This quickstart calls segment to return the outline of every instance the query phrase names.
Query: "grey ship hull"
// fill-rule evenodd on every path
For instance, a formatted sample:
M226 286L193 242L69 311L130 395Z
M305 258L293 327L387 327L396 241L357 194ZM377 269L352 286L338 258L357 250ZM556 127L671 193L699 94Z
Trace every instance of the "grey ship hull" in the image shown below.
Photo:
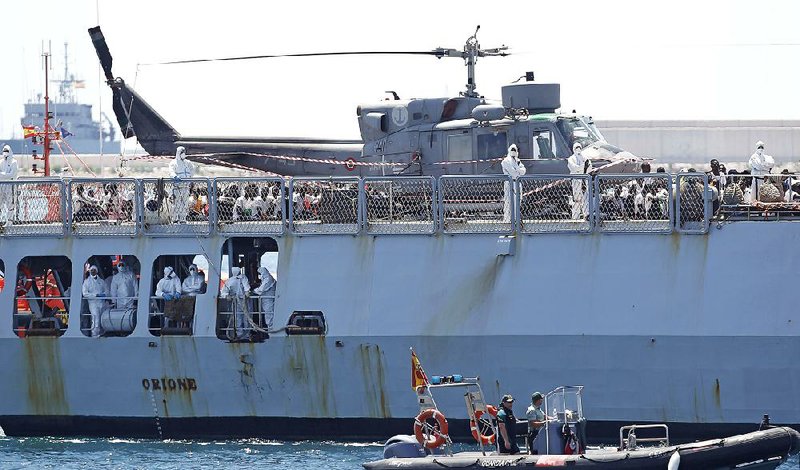
M98 139L77 139L69 138L67 141L72 150L77 154L100 154L100 145ZM18 139L14 139L6 140L0 139L0 144L6 144L10 145L14 153L20 155L30 154L34 148L38 154L42 154L42 145L31 145L30 140ZM108 141L103 143L103 154L107 154L112 155L120 153L121 145L119 141ZM71 153L68 148L64 145L63 150L65 154L70 155ZM53 154L60 154L58 148L54 145Z
M194 337L153 337L148 334L146 305L153 258L161 253L182 253L188 249L220 254L224 237L149 240L121 238L103 240L103 253L136 253L143 265L137 329L129 338L84 338L75 320L62 338L15 338L10 327L0 328L0 355L4 360L0 392L0 425L8 435L68 434L186 437L252 436L381 439L397 432L408 433L418 409L410 385L409 347L415 348L428 374L479 374L490 401L507 392L519 397L517 414L531 392L576 382L586 386L584 408L596 431L613 438L619 422L668 422L675 437L694 438L750 431L765 412L779 423L800 424L800 344L795 289L800 263L794 247L800 239L800 224L789 222L736 222L702 235L539 235L518 237L515 256L496 257L497 235L371 236L281 236L275 324L285 324L292 310L317 309L326 312L329 334L319 337L274 335L262 344L229 344L214 337L214 297L199 298ZM0 256L9 270L28 254L65 254L73 260L73 279L82 277L82 262L99 250L97 239L5 239L0 244ZM463 417L462 396L442 396L440 405L451 418ZM8 313L13 302L13 288L0 292L0 304Z

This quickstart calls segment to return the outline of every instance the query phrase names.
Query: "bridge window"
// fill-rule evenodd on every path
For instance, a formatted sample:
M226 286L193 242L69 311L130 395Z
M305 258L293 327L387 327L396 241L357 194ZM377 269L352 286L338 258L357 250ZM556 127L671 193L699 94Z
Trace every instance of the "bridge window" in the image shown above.
M69 300L72 270L71 262L66 256L29 256L22 259L17 267L16 286L13 319L13 329L19 337L34 336L61 336L66 331L69 318Z
M140 271L141 267L137 257L128 255L96 255L89 258L84 266L81 290L81 332L86 336L94 337L127 336L133 332L136 326Z
M277 243L273 238L243 237L231 238L223 245L221 263L222 280L217 307L217 323L216 327L217 337L225 341L240 342L261 342L269 337L269 331L273 329L277 283L278 249Z
M209 267L207 258L198 254L182 254L180 255L161 255L153 262L152 284L149 308L149 320L148 325L150 333L155 336L170 335L192 335L197 297L207 294L207 287Z
M472 137L468 130L460 133L447 136L447 157L448 161L461 161L472 160Z
M477 156L478 159L485 159L500 158L505 156L507 152L507 134L504 132L496 132L478 135L477 140L478 153Z

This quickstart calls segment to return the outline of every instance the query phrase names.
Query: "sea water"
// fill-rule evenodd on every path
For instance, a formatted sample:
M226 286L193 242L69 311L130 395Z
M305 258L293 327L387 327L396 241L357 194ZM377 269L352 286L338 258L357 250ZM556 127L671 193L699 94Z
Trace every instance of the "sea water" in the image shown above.
M127 469L227 469L255 468L268 470L287 469L320 469L331 470L360 469L361 463L382 458L382 443L342 443L327 441L309 441L293 442L253 439L222 441L111 439L83 438L22 438L0 437L0 469ZM782 469L797 469L800 464L797 455L778 468Z

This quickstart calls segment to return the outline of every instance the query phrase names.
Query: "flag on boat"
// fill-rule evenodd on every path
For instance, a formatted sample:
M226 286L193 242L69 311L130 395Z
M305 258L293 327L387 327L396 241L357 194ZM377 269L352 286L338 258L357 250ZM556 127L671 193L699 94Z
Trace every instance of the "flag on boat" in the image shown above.
M25 139L35 136L37 132L36 131L36 127L34 126L23 126L23 135Z
M61 138L66 138L74 135L74 134L70 132L62 126L61 126L59 130L61 135Z
M85 88L85 82L82 80L76 80L72 83L74 83L74 88L78 88L81 89Z
M421 386L428 386L429 382L427 377L422 367L418 358L412 348L411 350L412 382L412 389L415 390Z

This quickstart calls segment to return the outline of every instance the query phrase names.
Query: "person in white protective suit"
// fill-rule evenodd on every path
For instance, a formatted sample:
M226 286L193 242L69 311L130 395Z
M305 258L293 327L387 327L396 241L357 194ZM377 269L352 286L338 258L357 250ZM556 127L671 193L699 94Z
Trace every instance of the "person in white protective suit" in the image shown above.
M190 182L180 181L180 180L192 178L194 174L194 165L186 159L186 152L184 146L179 146L176 150L176 157L170 164L170 170L173 180L173 196L172 223L185 223L188 215L191 202Z
M127 309L135 308L136 298L138 295L138 283L135 275L131 269L124 262L120 261L117 266L118 272L112 276L110 291L111 297L115 304L116 308Z
M775 164L773 157L764 153L765 144L761 141L756 142L756 151L751 156L749 160L749 166L753 177L752 192L752 199L755 200L758 198L760 184L763 178L762 177L770 173Z
M260 309L264 317L264 322L268 330L272 330L274 315L274 309L276 290L276 281L268 269L262 266L258 270L258 276L261 284L253 290L254 294L259 297L260 303Z
M109 294L106 284L98 275L99 270L96 265L91 265L89 269L89 274L84 281L82 285L82 295L87 301L91 317L91 337L98 337L102 335L103 331L101 325L101 315L108 307L106 300Z
M585 194L584 185L584 180L578 179L571 180L572 190L572 206L571 215L573 220L580 220L588 215L588 199ZM591 161L585 157L582 153L583 146L580 142L573 143L573 153L567 160L568 168L571 174L588 174L592 169ZM586 184L590 184L587 180Z
M13 194L13 186L10 184L0 184L0 225L6 226L10 225L14 215ZM19 169L18 164L9 145L4 145L2 152L2 160L0 160L0 183L13 181L17 179Z
M205 290L205 277L199 273L196 263L189 266L189 275L184 280L182 284L182 290L184 295L195 296L202 294Z
M172 267L168 266L164 268L164 277L157 282L155 296L167 300L175 300L181 298L182 288L181 283L174 271Z
M504 183L504 198L503 221L508 224L511 220L513 192L512 186L519 177L526 174L526 168L518 156L518 147L513 143L508 149L506 157L502 160L501 165L504 174L511 177L513 181Z
M240 267L231 267L231 276L226 280L220 293L221 297L226 298L230 301L232 316L234 317L228 323L229 327L228 336L229 339L245 339L249 338L251 330L251 324L247 317L249 313L246 307L246 297L250 291L250 286L247 277L241 273Z

